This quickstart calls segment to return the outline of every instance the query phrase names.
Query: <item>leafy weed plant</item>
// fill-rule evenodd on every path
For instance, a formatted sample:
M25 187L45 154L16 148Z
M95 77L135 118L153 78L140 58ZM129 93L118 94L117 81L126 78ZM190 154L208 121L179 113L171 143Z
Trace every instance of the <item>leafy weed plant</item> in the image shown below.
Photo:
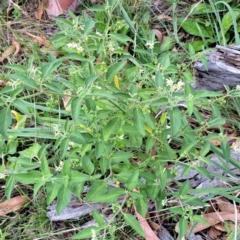
M188 181L181 183L173 179L178 175L178 166L184 166L183 176L193 169L210 179L213 175L204 168L205 163L216 164L207 157L210 151L238 167L238 162L230 157L230 149L222 126L227 120L222 116L218 105L228 97L239 97L239 90L228 90L227 94L204 91L195 92L189 83L194 81L190 72L185 69L179 73L178 62L178 54L171 51L175 43L172 37L166 37L162 45L155 41L154 31L147 29L138 32L137 23L131 20L121 1L107 1L105 6L95 6L88 9L93 13L93 19L84 12L81 19L70 12L71 20L56 18L57 24L61 30L52 40L53 49L58 55L49 54L48 61L37 63L31 57L26 65L6 65L8 84L0 90L0 121L1 144L0 150L2 162L0 170L1 178L6 178L6 197L10 198L17 182L27 185L33 185L33 197L36 197L40 189L46 190L47 206L57 199L56 213L60 214L74 195L81 201L113 204L113 217L107 224L101 214L94 212L93 216L99 227L90 227L79 232L73 239L83 239L113 232L113 221L120 216L141 236L146 236L136 218L125 210L124 204L134 204L138 213L145 217L148 210L148 200L155 201L159 212L169 211L175 215L179 225L179 239L183 237L186 232L188 224L196 222L207 223L193 208L195 206L204 207L210 198L220 194L219 189L191 189ZM221 195L239 203L238 198L231 194L240 187L221 188ZM207 122L199 111L203 108L213 111L210 118ZM221 139L221 149L212 145L210 139ZM170 199L178 199L179 207L173 207L168 204ZM188 121L193 117L198 121L198 127L192 127ZM84 200L82 194L85 185L90 187ZM219 127L219 133L208 132L208 128ZM189 52L192 57L198 56L190 45ZM236 177L224 164L223 170ZM179 189L175 191L170 182L175 182ZM209 195L200 199L205 194Z

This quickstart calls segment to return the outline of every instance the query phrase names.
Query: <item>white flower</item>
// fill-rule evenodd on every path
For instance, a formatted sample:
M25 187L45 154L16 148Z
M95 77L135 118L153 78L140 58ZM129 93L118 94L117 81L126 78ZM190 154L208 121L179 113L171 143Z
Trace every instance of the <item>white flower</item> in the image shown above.
M240 85L237 85L236 88L236 90L240 91Z
M169 77L166 81L166 85L172 87L174 83L174 81L170 78Z
M92 239L90 240L97 240L96 235L96 233L94 229L91 229L92 235Z
M78 45L77 45L76 49L77 47L77 51L80 55L81 51L82 53L84 49L82 46Z
M120 137L119 135L119 139L123 140L124 139L124 135L121 135Z
M184 83L181 79L177 84L177 90L181 90L184 85Z
M63 161L60 161L59 166L57 166L55 167L55 171L60 172L61 172L64 164Z
M77 48L77 44L73 42L68 44L67 43L67 47L71 50L74 48Z
M5 179L5 178L7 175L3 173L0 173L0 179Z
M148 42L144 45L150 48L151 49L155 48L154 47L154 42L152 41L146 41Z
M74 142L69 142L69 145L67 151L68 149L68 151L74 147Z
M240 152L240 146L238 146L237 142L234 142L231 147L231 149L232 147L235 152Z

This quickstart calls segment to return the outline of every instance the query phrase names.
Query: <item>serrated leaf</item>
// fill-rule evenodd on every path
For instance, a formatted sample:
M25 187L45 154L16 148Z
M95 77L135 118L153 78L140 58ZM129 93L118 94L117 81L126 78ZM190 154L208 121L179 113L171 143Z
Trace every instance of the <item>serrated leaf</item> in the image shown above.
M174 136L178 133L182 125L181 114L180 110L177 108L173 108L169 113L171 125L171 135Z
M24 114L29 116L31 115L25 103L26 102L22 100L18 98L13 101L13 105L18 109Z
M120 151L119 151L115 153L114 154L111 159L111 162L115 164L116 163L123 162L127 160L133 156L133 154L128 152Z
M126 187L130 190L131 190L137 186L138 184L139 170L136 170L136 171L132 173L132 174L128 179L125 185L126 185Z
M9 107L6 107L1 110L0 111L0 120L1 118L0 125L0 134L4 137L2 138L6 139L8 138L7 131L9 126L11 125L12 121L11 112Z
M144 197L140 198L137 198L134 202L134 204L138 213L143 217L145 218L148 208L148 202L146 198Z
M118 62L120 63L116 63L109 67L106 74L106 79L109 81L113 81L115 75L123 68L126 63L124 62Z
M94 172L94 166L91 160L88 156L84 155L82 158L82 164L84 171L90 175Z
M73 185L78 184L82 182L84 182L88 180L89 180L90 177L87 175L83 173L77 171L71 170L70 174L69 175L70 179L69 180L69 185Z
M49 182L46 187L47 193L47 205L50 205L57 196L58 194L58 192L61 187L61 185L57 183L55 183Z
M93 233L93 230L97 236L99 232L100 232L101 228L98 228L94 226L92 226L87 228L83 230L82 230L71 238L74 239L88 239L92 237Z
M74 122L77 123L78 123L79 119L80 111L82 102L82 98L80 97L74 97L71 103L71 114Z
M121 125L121 118L113 118L113 120L112 118L104 128L103 131L103 137L105 142L109 139L110 135L117 132L120 129Z
M12 174L12 177L16 180L24 184L33 184L37 182L41 177L42 179L42 173L38 171L33 170L27 173L20 173Z
M135 108L133 111L133 115L135 126L139 132L142 136L145 136L145 128L144 124L145 120L144 116L140 108Z
M128 224L140 235L145 238L145 234L139 223L133 215L129 214L124 214L124 219L126 222Z
M105 222L103 216L96 211L93 211L92 214L93 217L97 223L99 227L103 227L105 224Z
M57 202L56 211L58 215L64 210L70 201L71 199L71 189L68 187L61 187L58 192L57 198Z
M105 193L102 193L101 195L97 197L96 201L99 203L115 203L121 195L125 194L125 193L124 189L123 189L114 188L109 190Z
M106 191L107 187L107 184L105 182L101 181L95 181L90 188L86 196L86 202L95 201L97 201L97 197L99 196Z

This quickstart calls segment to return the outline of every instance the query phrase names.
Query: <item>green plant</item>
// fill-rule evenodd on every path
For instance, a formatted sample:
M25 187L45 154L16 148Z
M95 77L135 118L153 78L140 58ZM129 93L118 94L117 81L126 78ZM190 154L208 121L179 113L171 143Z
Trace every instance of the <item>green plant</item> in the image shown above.
M189 10L187 16L184 18L180 17L176 18L180 28L181 26L188 34L195 36L195 39L191 43L196 51L200 51L204 49L212 46L216 43L221 45L232 44L232 43L237 45L240 43L239 34L239 21L240 11L239 4L234 1L218 1L208 0L210 1L205 1L193 4ZM200 38L199 41L196 37Z
M5 195L10 198L16 182L34 185L34 197L43 186L46 191L48 206L56 198L58 215L70 202L72 193L80 200L84 185L90 186L85 202L114 203L120 198L122 205L114 205L114 217L108 224L104 223L104 218L97 211L93 215L99 226L88 228L75 235L74 239L93 237L103 231L113 232L111 224L117 215L122 215L125 221L141 236L146 236L135 218L124 210L124 204L129 201L134 204L138 213L145 217L148 209L148 199L157 202L157 210L162 211L168 209L173 213L178 215L180 239L184 236L188 222L207 222L193 210L193 206L203 206L210 197L220 194L219 189L212 189L209 197L200 200L200 196L210 192L206 189L191 190L188 181L181 183L174 180L179 165L185 166L184 175L193 169L210 179L213 175L204 168L205 162L210 162L208 155L210 150L238 167L238 162L230 157L230 151L222 126L226 121L218 107L220 102L231 96L235 97L239 96L239 90L229 90L227 94L204 91L195 92L189 83L194 79L186 67L180 74L177 66L178 54L171 51L175 42L171 37L166 37L162 45L155 41L153 31L137 32L136 28L120 1L107 1L106 6L96 6L89 9L96 18L92 19L85 12L80 19L70 12L71 20L61 19L56 20L61 31L52 39L53 48L60 56L49 55L48 61L35 65L30 57L28 66L10 64L4 67L9 70L7 86L1 89L0 109L0 126L1 140L0 151L2 162L0 173L7 178ZM239 199L230 193L238 187L221 189L222 194L239 203ZM213 113L209 121L204 120L200 112L200 108L210 109ZM168 206L168 199L177 198L180 204L178 208ZM212 145L210 140L218 138L222 141L220 150ZM191 127L188 120L193 117L198 121L198 127ZM173 181L181 188L176 192L170 186L169 181ZM219 126L219 133L208 132L208 128ZM189 44L190 57L195 57L195 51ZM115 12L121 12L122 18L114 18ZM175 166L168 169L166 163L171 163ZM119 188L119 182L125 186ZM196 165L192 160L198 160ZM229 175L235 175L228 170Z

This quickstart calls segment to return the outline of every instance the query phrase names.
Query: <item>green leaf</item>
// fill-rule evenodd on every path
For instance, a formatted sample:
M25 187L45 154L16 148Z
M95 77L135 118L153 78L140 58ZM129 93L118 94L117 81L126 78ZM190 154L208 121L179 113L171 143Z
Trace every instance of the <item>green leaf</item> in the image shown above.
M82 230L77 234L72 237L72 239L87 239L92 238L93 232L94 231L96 235L97 236L101 229L102 228L98 228L94 226L92 226L87 228L83 230Z
M133 40L129 37L123 34L120 34L112 33L110 34L109 34L113 39L119 42L126 44L129 42L133 42Z
M132 153L121 151L119 151L115 153L114 154L111 159L111 162L115 164L116 163L124 162L125 161L132 157L133 155Z
M27 173L20 173L12 174L13 178L18 181L24 184L33 184L37 182L41 177L42 179L42 173L38 171L33 170Z
M140 235L145 238L145 234L139 223L136 219L135 217L130 214L124 214L124 219L126 222L128 224Z
M198 215L193 215L192 218L193 221L196 222L201 223L208 226L209 225L211 224L202 217Z
M179 225L180 235L179 239L182 239L185 234L187 230L188 222L185 218L185 216L181 218L179 222Z
M8 200L10 200L12 191L13 191L15 184L15 178L14 180L13 176L9 176L7 179L5 187L5 193Z
M69 185L75 185L86 181L89 180L90 177L87 175L83 173L77 171L71 170L70 174L69 175L70 179L69 180Z
M109 139L110 135L117 132L120 129L121 125L121 118L114 118L110 120L103 130L103 137L105 142Z
M93 28L95 24L95 22L90 18L85 22L84 29L84 34L87 35Z
M125 185L126 185L126 187L130 190L131 190L137 186L138 184L139 170L136 170L128 179Z
M27 68L25 66L14 64L10 64L12 65L6 65L3 67L8 68L14 70L18 73L22 73L23 74L27 72Z
M93 211L92 214L93 217L97 223L99 227L103 227L105 224L105 222L103 216L96 211Z
M225 125L226 120L227 119L225 119L220 116L216 117L211 120L207 123L208 127L218 126L218 127L223 125L224 123Z
M71 199L71 189L68 187L61 187L58 192L57 198L57 202L56 211L58 215L64 210L70 201Z
M84 171L90 175L94 172L94 166L92 162L88 156L84 155L82 158L82 164Z
M210 180L211 180L211 176L209 172L203 167L196 167L196 170L201 174L204 176L205 176Z
M187 193L189 189L189 180L187 179L182 185L179 190L178 192L182 195L188 194Z
M0 111L0 120L1 118L0 125L0 134L4 137L2 138L6 139L8 138L7 131L9 126L11 125L12 121L11 112L9 107L6 107L1 110Z
M31 115L26 105L25 106L25 101L22 100L18 98L13 101L13 105L18 109L24 114L29 116Z
M42 172L44 176L48 176L52 174L51 173L50 169L48 165L48 162L46 156L46 148L49 146L45 146L41 148L38 153L38 156L41 162L41 172Z
M180 110L177 108L173 108L169 113L171 125L171 135L174 136L178 133L182 125L181 114Z
M49 182L46 187L47 193L47 205L50 205L57 196L58 194L58 192L61 186L60 184L56 183Z
M28 87L30 89L34 89L38 90L39 88L33 79L29 78L24 75L18 74L10 74L6 76L9 76L10 79L14 79L15 81L19 80L24 83L24 85Z
M137 129L142 136L145 136L145 128L144 124L145 120L144 116L140 108L135 108L133 111L133 116L135 125Z
M62 64L62 62L58 60L53 61L55 62L51 62L45 65L41 68L42 75L41 76L43 79L47 77L48 76Z
M183 213L183 209L180 207L172 207L168 209L171 211L169 212L173 212L171 213L182 215Z
M75 143L80 144L85 144L86 142L85 138L83 136L80 132L74 131L76 132L71 132L69 136L69 140Z
M78 123L79 119L80 112L82 101L82 97L74 97L71 103L71 112L74 123Z
M122 195L126 193L125 192L124 189L114 188L113 188L109 190L105 193L102 193L101 195L97 197L96 201L99 203L113 203L117 202L118 198Z
M101 181L94 181L88 192L86 196L86 202L95 201L97 201L98 196L99 196L106 191L107 187L107 184L105 182Z
M134 204L138 213L143 217L144 217L145 219L146 215L148 208L148 202L146 198L144 197L140 198L137 198L134 202Z
M101 157L103 155L105 143L102 141L100 141L96 143L95 146L95 156L97 159Z
M123 68L126 63L127 62L118 62L120 63L116 63L109 67L106 74L106 79L109 81L113 81L115 75Z
M85 58L80 55L81 54L75 53L72 53L68 54L60 58L59 60L77 60L83 62L90 62L94 60L94 59L93 57Z
M185 78L188 82L195 82L197 81L193 78L192 73L187 71L188 72L184 72L183 74Z

